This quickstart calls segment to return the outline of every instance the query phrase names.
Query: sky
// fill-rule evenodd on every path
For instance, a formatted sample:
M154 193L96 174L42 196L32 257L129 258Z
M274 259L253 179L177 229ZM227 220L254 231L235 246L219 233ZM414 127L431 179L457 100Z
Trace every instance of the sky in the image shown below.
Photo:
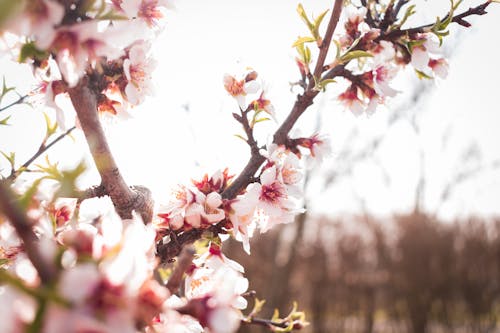
M235 174L245 165L249 155L248 146L233 135L241 132L230 113L237 111L237 104L223 89L222 78L225 73L234 74L249 66L255 69L264 81L277 113L278 122L285 118L295 99L289 83L297 80L298 74L291 46L297 36L306 34L306 29L296 13L296 2L285 0L264 1L215 0L211 1L177 1L175 11L168 13L166 28L155 43L154 50L158 65L154 75L156 94L145 103L131 111L134 119L128 121L104 120L105 129L119 166L129 184L142 184L151 188L160 202L167 200L171 187L227 166ZM395 88L401 91L398 97L371 117L355 117L334 101L339 92L333 86L310 109L297 125L306 136L316 130L319 118L321 132L331 134L333 154L315 173L321 175L340 163L336 158L345 147L345 139L354 128L361 134L351 149L360 149L372 138L385 134L384 140L375 155L377 163L368 162L353 166L352 176L342 178L325 191L319 192L321 177L313 180L307 192L311 210L320 213L342 214L360 212L362 198L364 208L377 215L408 211L414 203L415 188L421 169L422 156L427 183L424 199L424 207L445 217L500 213L500 172L486 170L456 188L450 200L438 209L439 195L444 186L465 164L459 157L473 143L481 153L471 163L489 164L500 157L499 142L500 108L497 101L498 87L496 79L500 73L498 37L500 6L491 5L488 16L471 18L472 29L454 28L445 53L449 55L450 73L446 81L426 82L428 96L415 106L408 101L417 82L412 73L404 72L396 81ZM25 107L17 107L12 122L18 125L0 129L0 150L17 150L19 162L27 159L36 149L34 143L44 135L41 112ZM74 132L74 140L68 139L54 147L49 155L65 166L75 165L84 156L90 162L82 133ZM433 22L436 15L444 15L449 3L445 1L416 1L418 13L410 24ZM29 69L13 65L2 59L0 67L10 83L26 91ZM416 115L420 129L418 136L407 120L389 128L385 124L394 111ZM331 1L302 1L306 11L318 14L331 6ZM268 121L258 129L257 136L264 145L277 124ZM86 186L98 183L98 174L94 171L87 174L81 185ZM465 9L480 2L466 0L461 8ZM6 165L2 159L0 168Z

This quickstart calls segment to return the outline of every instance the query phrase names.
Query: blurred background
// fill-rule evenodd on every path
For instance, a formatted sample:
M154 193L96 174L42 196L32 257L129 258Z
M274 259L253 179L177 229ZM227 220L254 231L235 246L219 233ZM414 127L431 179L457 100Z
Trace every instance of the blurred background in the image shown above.
M443 81L419 81L411 70L402 71L392 85L401 93L370 117L355 117L336 102L340 89L333 84L315 102L296 126L305 136L317 132L329 134L333 145L332 155L320 166L308 160L304 180L304 204L307 212L298 216L294 224L281 226L263 235L255 235L251 242L252 256L245 255L239 243L228 241L224 248L227 255L244 265L252 290L267 301L261 317L271 317L274 307L287 314L294 299L304 309L311 324L304 332L500 332L496 322L500 319L500 140L500 107L498 101L500 68L498 39L500 6L492 4L487 16L470 18L471 29L453 26L442 50L450 64L450 75ZM225 167L238 174L250 154L245 144L233 135L242 132L230 115L238 106L224 91L222 81L224 73L234 74L249 65L260 73L277 113L278 123L262 123L256 133L260 143L265 145L269 136L291 109L297 92L289 85L299 78L291 46L297 36L307 33L295 10L297 3L286 0L215 0L210 2L179 1L155 47L158 66L155 73L156 95L132 111L133 121L106 120L106 130L112 150L128 183L145 185L153 190L158 203L167 202L171 187ZM23 105L12 108L11 126L0 128L0 151L15 151L20 165L37 149L45 130L42 113ZM83 159L93 166L82 133L73 132L73 140L65 139L48 152L52 160L71 168ZM5 57L0 60L0 68L8 83L23 93L33 88L30 71L26 66L14 65ZM407 25L418 25L431 22L448 11L449 2L416 0L417 13ZM325 0L307 0L302 2L307 12L317 15L333 4ZM98 173L90 169L80 181L82 188L99 183ZM459 12L482 2L469 0L460 7ZM0 173L9 173L8 163L0 158ZM242 332L261 332L261 327L241 327Z

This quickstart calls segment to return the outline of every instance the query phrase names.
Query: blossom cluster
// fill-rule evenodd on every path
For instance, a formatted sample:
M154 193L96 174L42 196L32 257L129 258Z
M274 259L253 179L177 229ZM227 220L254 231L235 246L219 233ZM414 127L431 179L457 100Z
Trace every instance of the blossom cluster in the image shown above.
M156 64L150 56L151 41L161 28L166 8L171 6L171 1L159 0L96 0L73 3L53 0L32 0L19 2L17 11L12 14L0 29L0 36L17 39L18 60L30 63L33 67L35 75L40 81L40 92L44 94L47 106L55 108L58 114L59 126L64 127L64 114L54 98L60 94L64 94L79 83L85 75L90 77L96 89L99 111L113 114L124 113L130 105L138 105L144 101L145 96L152 94L151 76Z
M300 207L300 199L302 194L301 183L303 176L301 161L301 149L308 151L313 158L320 159L329 153L330 145L328 138L317 134L310 137L303 137L289 140L286 145L269 144L267 148L259 152L267 159L256 182L251 182L237 197L230 199L224 199L223 194L232 179L227 170L217 172L211 176L205 175L201 181L193 181L193 186L179 185L173 194L172 199L168 204L160 204L155 224L158 229L159 237L169 236L172 231L177 234L193 229L208 229L214 226L230 231L236 239L242 242L246 252L250 254L250 245L249 240L257 227L262 233L267 231L277 224L284 224L292 222L296 214L304 211Z
M440 56L440 45L436 36L431 32L416 33L401 35L396 38L376 27L371 27L367 22L367 8L350 5L344 9L345 22L343 26L343 31L338 32L335 38L337 50L337 57L328 65L329 69L339 65L344 65L347 71L339 75L344 77L348 83L348 88L338 96L338 101L354 114L359 115L364 113L371 115L380 104L384 104L387 98L393 97L399 92L390 85L392 81L401 69L410 64L420 77L429 78L438 77L444 79L447 75L448 65L445 59ZM298 59L299 70L304 73L309 73L308 63Z
M138 215L130 220L119 219L109 201L99 199L104 211L96 217L94 208L77 207L76 200L36 200L32 204L28 214L38 219L34 227L39 238L39 250L49 262L55 262L59 268L57 284L47 291L50 296L39 331L48 333L95 332L103 333L116 332L202 332L205 327L216 333L234 332L239 326L242 316L240 310L246 308L246 300L240 295L248 289L248 281L243 276L243 267L224 256L217 245L212 244L205 254L200 254L188 272L189 277L185 280L184 297L180 297L168 290L153 273L159 266L155 251L156 227L151 224L145 225ZM9 281L17 282L0 286L0 303L3 309L0 331L8 333L21 332L34 325L37 312L42 305L37 293L44 288L32 264L25 254L21 241L16 237L13 227L8 223L1 223L0 228L1 277L10 276Z

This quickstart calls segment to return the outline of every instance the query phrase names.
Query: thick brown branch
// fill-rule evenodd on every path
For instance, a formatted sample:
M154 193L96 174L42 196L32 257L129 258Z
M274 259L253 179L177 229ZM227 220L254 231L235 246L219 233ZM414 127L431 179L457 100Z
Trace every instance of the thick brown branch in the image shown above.
M173 293L177 292L181 285L183 280L183 276L185 272L189 269L192 263L194 257L195 251L192 246L188 246L183 248L177 262L177 265L170 277L166 285L170 292Z
M77 192L77 200L79 203L87 199L106 196L107 194L105 187L102 185L97 185L89 188L85 190Z
M48 261L42 256L42 252L39 246L39 241L32 228L33 222L29 220L25 213L21 209L16 202L15 196L8 186L6 182L0 180L0 211L9 221L15 229L19 237L23 242L24 249L28 257L38 273L43 284L48 284L53 280L56 274L56 268L54 262Z
M118 214L123 218L131 218L134 210L140 213L145 223L152 221L152 213L153 203L150 191L143 187L137 186L133 188L129 188L122 177L109 148L106 138L98 117L96 95L90 86L88 77L84 77L76 87L68 89L69 94L87 141L95 163L101 177L101 183L110 197L115 207Z

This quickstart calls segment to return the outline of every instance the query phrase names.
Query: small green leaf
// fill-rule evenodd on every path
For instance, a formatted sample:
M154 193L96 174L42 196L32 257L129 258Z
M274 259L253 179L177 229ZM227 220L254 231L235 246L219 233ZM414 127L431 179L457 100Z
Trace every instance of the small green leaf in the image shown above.
M415 7L417 6L413 5L410 5L407 9L402 19L396 24L391 27L391 30L396 30L403 26L406 22L410 16L414 15L416 12Z
M8 121L11 117L10 115L5 118L0 120L0 125L9 125L8 122Z
M416 74L419 79L433 79L433 77L428 75L421 71L415 69Z
M122 20L128 20L128 17L125 16L120 14L113 10L111 10L106 13L98 17L98 19L103 20L117 21Z
M22 63L26 62L27 59L32 59L40 61L42 61L48 58L49 57L49 53L45 51L41 50L40 50L36 47L34 42L29 42L25 44L21 48L18 61Z
M326 79L324 80L316 83L316 84L314 88L315 90L320 91L326 91L326 86L331 83L335 83L337 82L333 79Z
M6 158L10 165L13 170L14 168L15 163L15 159L16 155L15 152L11 152L8 154L7 154L2 151L0 151L1 154Z
M326 10L317 17L314 22L314 25L317 30L319 30L320 24L321 26L322 21L327 13L328 13L329 10Z
M355 59L366 57L372 57L374 56L370 53L366 51L360 50L354 50L356 51L352 51L348 52L341 56L339 60L343 63L345 63Z
M308 36L304 37L300 37L296 40L292 46L292 47L296 47L300 45L303 45L304 43L315 42L316 40L315 38Z
M38 190L38 186L39 186L42 180L43 179L36 179L31 186L20 196L19 200L19 204L20 206L23 210L27 210L30 205L32 202L33 197L34 197Z
M251 312L250 316L253 316L261 312L264 305L266 301L267 300L260 300L257 298L255 298L254 305L254 306Z
M280 311L276 308L275 307L272 318L271 319L272 321L276 321L280 319L279 312Z
M260 118L255 120L253 123L254 125L260 122L262 122L271 120L270 118L266 117L262 118Z
M239 134L234 134L234 136L244 141L245 142L247 142L247 139L243 136Z
M45 112L43 113L46 125L46 134L45 138L47 139L57 131L58 126L57 122L52 122L52 121L48 115Z

